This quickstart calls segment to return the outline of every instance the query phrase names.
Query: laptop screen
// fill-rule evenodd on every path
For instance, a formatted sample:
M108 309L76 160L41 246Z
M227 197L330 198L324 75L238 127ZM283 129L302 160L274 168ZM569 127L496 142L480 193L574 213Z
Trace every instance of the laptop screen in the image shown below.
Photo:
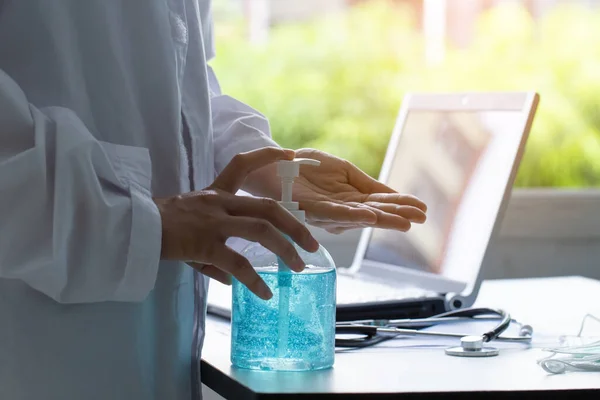
M407 233L378 229L373 229L365 254L365 261L404 267L439 275L458 281L469 281L476 278L488 244L510 176L523 132L523 114L522 110L506 111L439 111L409 110L400 136L391 166L384 182L396 191L417 196L428 205L428 220L422 225L415 224Z

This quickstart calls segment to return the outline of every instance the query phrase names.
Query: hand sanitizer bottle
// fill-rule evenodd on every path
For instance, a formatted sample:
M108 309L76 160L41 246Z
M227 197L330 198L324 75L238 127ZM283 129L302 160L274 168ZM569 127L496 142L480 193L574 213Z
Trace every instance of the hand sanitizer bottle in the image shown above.
M246 257L274 294L269 301L262 300L234 278L232 285L231 362L236 367L251 369L289 371L306 371L333 367L335 347L336 277L335 265L329 253L322 246L314 253L309 253L294 243L296 249L306 266L302 273L293 272L274 253L257 243L252 243L241 252ZM304 211L299 210L298 203L292 201L293 179L299 176L299 169L302 164L320 166L320 161L309 159L297 159L289 161L280 161L277 166L278 175L282 180L282 200L280 204L293 214L300 222L305 223Z

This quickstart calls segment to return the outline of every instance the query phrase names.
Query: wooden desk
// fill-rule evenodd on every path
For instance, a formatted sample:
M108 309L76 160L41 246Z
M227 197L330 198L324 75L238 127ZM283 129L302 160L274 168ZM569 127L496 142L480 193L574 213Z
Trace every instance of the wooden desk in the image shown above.
M406 348L390 343L386 349L366 349L336 354L335 366L328 370L302 373L250 371L233 368L229 361L230 351L229 323L209 317L202 361L202 382L227 399L359 399L408 398L480 398L490 394L527 398L567 398L573 395L600 398L600 372L571 372L561 375L549 375L535 362L547 354L539 348L525 348L521 345L502 347L499 356L479 359L446 356L442 348ZM580 277L484 281L476 306L504 308L517 320L533 325L535 333L547 335L576 334L584 315L589 312L600 316L600 282ZM588 327L594 336L600 336L600 327L592 322Z

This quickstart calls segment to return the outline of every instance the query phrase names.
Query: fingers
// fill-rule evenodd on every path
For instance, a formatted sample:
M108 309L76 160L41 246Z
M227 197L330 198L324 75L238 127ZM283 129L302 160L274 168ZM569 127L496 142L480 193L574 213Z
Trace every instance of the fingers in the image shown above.
M188 262L189 265L201 273L226 285L231 285L231 275L213 265L208 264L204 264L192 262Z
M377 222L377 215L371 208L358 203L345 203L320 200L318 201L308 201L300 202L300 208L311 214L311 219L318 221L325 222L329 221L337 223L366 224L373 224Z
M426 219L426 214L421 208L410 205L400 205L393 203L383 203L372 201L364 203L349 202L345 203L339 203L328 201L302 202L302 208L311 213L311 224L326 229L332 233L340 233L349 229L369 227L407 231L411 228L412 223L424 223ZM410 196L403 196L417 204L421 202Z
M380 205L387 208L391 213L368 204L354 203L346 203L340 204L331 202L319 201L314 207L311 224L333 231L332 233L338 233L352 228L367 227L398 230L406 232L411 228L411 222L405 215L413 215L416 219L421 218L417 214L423 212L415 208L411 207L409 212L404 212L404 207L391 204L384 204ZM360 220L352 217L352 213L366 212L371 216L367 219ZM401 211L400 215L394 214ZM336 213L339 209L343 211Z
M244 217L231 217L224 221L222 233L229 237L239 237L250 241L257 242L281 258L289 268L297 272L301 272L304 269L305 265L292 243L283 236L272 224L265 220L256 218Z
M236 155L219 175L215 180L211 187L215 189L220 189L227 192L234 193L238 191L243 184L248 175L252 172L279 160L292 160L295 155L295 151L273 147L264 148Z
M260 277L251 265L248 260L227 246L223 245L214 248L210 256L209 262L227 273L232 275L259 297L265 300L269 300L273 294L267 285ZM202 269L206 270L207 266Z
M421 209L414 206L400 205L389 203L368 202L364 204L377 209L389 214L397 215L406 219L413 223L417 223L421 224L426 221L426 214Z
M405 232L409 231L411 227L411 222L407 219L401 216L389 213L386 212L372 206L373 213L374 211L377 216L377 222L371 226L377 228L386 229L397 230Z
M289 236L294 242L307 251L312 252L318 250L319 244L314 238L306 226L298 221L293 215L282 207L277 201L267 198L257 198L236 196L230 198L226 205L226 209L230 214L240 216L254 217L264 219L270 222L276 228L283 233Z
M411 195L395 193L376 193L368 196L367 202L392 203L398 205L415 207L419 209L424 212L426 212L427 208L426 204L416 197Z

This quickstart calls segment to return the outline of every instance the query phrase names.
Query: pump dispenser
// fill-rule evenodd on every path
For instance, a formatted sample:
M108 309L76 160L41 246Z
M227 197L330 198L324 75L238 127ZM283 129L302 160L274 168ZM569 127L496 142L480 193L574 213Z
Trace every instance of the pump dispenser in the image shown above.
M335 347L336 273L334 261L323 246L311 254L292 242L306 266L302 272L294 272L276 255L258 243L249 244L242 252L272 291L273 297L267 301L260 299L237 280L233 279L232 286L231 363L240 368L289 371L304 371L328 368L333 366ZM282 196L280 204L300 221L305 224L305 214L292 199L294 179L298 177L301 165L319 166L321 161L310 159L280 160L277 165L277 174L281 178Z
M299 176L300 166L305 165L320 166L320 161L312 159L299 158L301 159L286 160L279 161L277 165L277 175L281 177L282 197L280 204L289 211L299 220L304 224L305 222L305 214L303 210L299 210L299 203L292 201L293 185L295 178Z

